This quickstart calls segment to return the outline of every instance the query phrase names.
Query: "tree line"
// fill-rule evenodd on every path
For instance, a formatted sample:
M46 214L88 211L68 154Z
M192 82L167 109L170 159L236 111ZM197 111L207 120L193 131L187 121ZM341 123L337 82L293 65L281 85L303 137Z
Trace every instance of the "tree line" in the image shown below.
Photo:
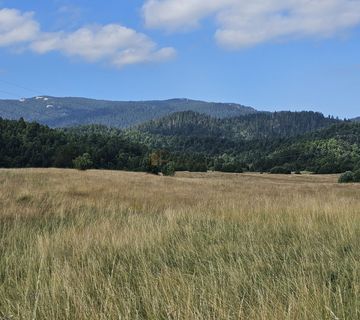
M26 122L22 119L18 120L4 120L0 118L0 167L12 168L25 167L50 167L73 168L75 159L85 154L89 154L91 158L91 168L106 169L142 171L146 170L147 162L146 162L148 150L145 146L130 141L123 135L121 131L95 125L84 127L69 129L58 130L33 122Z
M215 126L209 133L194 135L190 133L189 124L185 122L185 131L176 121L170 126L178 126L177 130L165 132L140 129L124 131L99 125L93 125L63 129L52 129L34 122L30 123L23 120L4 120L0 118L0 167L37 167L84 168L139 171L145 171L153 173L173 174L174 171L204 171L213 170L227 172L237 172L250 171L280 173L297 172L305 170L317 173L337 173L360 170L360 123L340 122L334 119L330 119L328 126L315 131L297 135L286 134L286 128L294 129L287 125L277 129L274 134L260 137L256 134L251 138L241 138L228 134L218 135L210 132L217 132ZM205 128L207 116L202 121ZM258 121L258 131L262 128Z

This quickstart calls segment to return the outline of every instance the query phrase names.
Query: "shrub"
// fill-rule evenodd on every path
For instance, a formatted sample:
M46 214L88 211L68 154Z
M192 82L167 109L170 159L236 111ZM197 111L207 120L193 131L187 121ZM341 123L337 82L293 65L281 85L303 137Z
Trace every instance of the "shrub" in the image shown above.
M342 170L337 164L333 163L327 163L322 165L317 168L316 167L315 173L318 174L333 174L343 172L347 170Z
M270 171L271 174L291 174L291 170L287 168L280 166L275 166L277 167L273 167Z
M233 163L224 163L219 171L223 172L232 173L243 173L243 169L237 164Z
M168 154L167 155L166 151L160 150L156 150L149 155L147 167L146 171L149 173L157 175L161 172L162 172L163 167L166 166Z
M74 169L75 168L79 170L86 170L91 168L93 164L93 162L89 153L85 153L81 156L79 156L73 160Z
M175 174L175 166L173 162L171 162L167 163L167 164L163 166L161 171L163 175L168 176L174 176Z
M354 182L360 182L360 169L359 169L354 172L354 176L353 178Z
M354 173L350 171L346 171L348 172L343 173L339 178L338 182L341 183L349 183L354 182Z
M159 174L161 170L160 171L160 167L156 166L154 166L148 165L146 168L146 172L150 174L158 175Z
M301 175L301 171L300 170L296 170L295 173L297 175Z

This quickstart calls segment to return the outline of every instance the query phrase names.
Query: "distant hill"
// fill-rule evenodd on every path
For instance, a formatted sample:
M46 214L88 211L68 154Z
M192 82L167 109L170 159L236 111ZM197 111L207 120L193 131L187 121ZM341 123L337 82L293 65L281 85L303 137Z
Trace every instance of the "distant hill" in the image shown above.
M139 131L165 136L204 137L214 137L235 140L247 140L286 137L290 137L300 135L320 129L342 121L327 117L320 113L314 112L289 112L289 111L269 113L259 112L242 116L223 119L213 118L209 116L191 111L186 111L172 114L156 120L153 120L138 126Z
M23 120L0 120L0 167L73 167L73 160L82 161L86 158L91 168L114 169L157 172L167 163L177 170L201 171L212 170L229 172L256 171L269 171L280 167L288 172L305 170L317 173L336 173L360 169L360 123L330 119L314 113L292 113L260 114L256 119L249 115L232 119L217 119L191 112L183 112L158 121L162 126L152 127L155 133L133 129L121 130L99 125L93 125L70 128L52 129L34 122L30 123ZM302 135L297 134L305 129L311 130L323 123L324 127L318 130L308 132ZM165 123L176 129L171 135ZM244 119L252 119L247 127ZM147 126L150 131L151 125L142 125L143 129Z
M211 103L184 99L175 99L163 101L126 102L102 101L79 98L36 97L20 101L10 100L0 100L0 167L52 166L71 167L75 158L89 153L94 168L121 169L141 171L148 170L153 164L171 162L171 166L177 170L203 171L212 170L231 172L252 171L269 171L280 166L288 172L305 170L317 173L336 173L352 170L360 169L360 122L340 120L315 112L259 112L254 109L234 104ZM1 120L1 117L11 119L21 118L60 128L54 129L35 123L20 121Z
M0 100L0 117L7 119L15 119L23 118L28 121L35 121L53 127L67 127L80 125L99 124L119 128L126 128L151 120L160 118L175 112L188 111L192 111L197 112L218 118L222 118L235 117L248 114L256 113L255 109L237 104L229 103L217 103L200 101L185 99L175 99L160 101L112 101L98 100L83 98L61 98L45 96L16 100Z
M360 122L360 117L356 117L358 118L353 118L352 121L356 122Z
M324 117L321 113L311 112L289 112L259 113L226 119L215 119L208 116L192 112L181 112L143 124L134 129L126 131L131 141L144 143L152 150L166 150L173 154L173 160L178 168L185 170L190 170L199 163L213 170L234 172L244 170L267 171L277 166L283 166L290 171L307 170L319 173L337 173L356 168L360 165L360 137L359 133L360 125L349 121L343 121L328 117Z
M273 147L273 151L268 153L265 157L260 158L255 162L255 166L266 170L274 166L283 165L287 166L291 168L304 169L318 173L337 173L352 170L360 169L360 123L346 121L302 136L282 141Z

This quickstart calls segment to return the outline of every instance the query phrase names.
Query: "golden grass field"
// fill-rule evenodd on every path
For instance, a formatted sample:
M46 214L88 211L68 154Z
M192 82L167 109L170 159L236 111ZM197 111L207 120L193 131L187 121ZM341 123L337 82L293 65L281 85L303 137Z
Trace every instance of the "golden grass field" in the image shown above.
M234 174L209 173L205 174L178 173L175 177L163 177L137 173L106 171L80 171L51 169L0 170L0 319L48 320L57 319L91 320L128 319L323 319L360 319L360 186L354 184L344 185L336 184L337 176Z

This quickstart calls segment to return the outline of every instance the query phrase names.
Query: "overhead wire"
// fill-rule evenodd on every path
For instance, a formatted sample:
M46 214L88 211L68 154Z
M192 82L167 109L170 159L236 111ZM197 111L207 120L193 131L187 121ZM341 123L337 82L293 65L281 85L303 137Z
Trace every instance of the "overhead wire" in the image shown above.
M25 90L29 92L31 92L34 94L39 95L42 93L38 90L36 90L27 86L22 85L14 82L3 79L0 76L0 82L6 84L6 85L18 88L22 90ZM19 98L22 98L23 96L24 95L17 94L1 89L0 92Z
M21 98L21 96L12 92L7 91L2 89L0 89L0 92L6 94L6 95L18 98Z

